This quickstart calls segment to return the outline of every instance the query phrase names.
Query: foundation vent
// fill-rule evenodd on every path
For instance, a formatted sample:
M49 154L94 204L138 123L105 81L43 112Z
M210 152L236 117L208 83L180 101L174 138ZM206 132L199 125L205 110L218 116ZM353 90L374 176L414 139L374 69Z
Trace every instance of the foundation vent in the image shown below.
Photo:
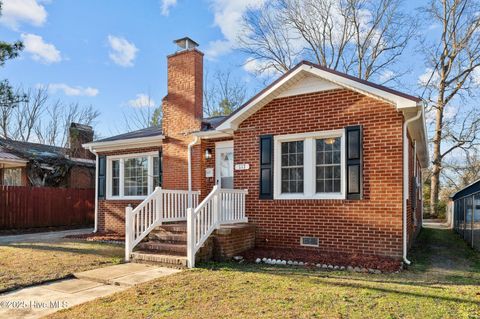
M301 237L300 241L300 245L303 246L315 247L319 247L319 239L316 237L309 237L303 236L305 237Z

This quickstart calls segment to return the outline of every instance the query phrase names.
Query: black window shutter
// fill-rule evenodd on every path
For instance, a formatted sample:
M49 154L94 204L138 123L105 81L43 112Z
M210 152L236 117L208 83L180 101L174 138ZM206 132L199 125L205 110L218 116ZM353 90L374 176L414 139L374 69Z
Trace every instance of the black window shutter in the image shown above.
M357 200L362 199L363 195L363 142L363 134L361 125L357 125L353 126L348 126L345 128L346 136L346 181L347 185L346 196L347 199Z
M98 158L98 191L97 189L98 195L98 199L105 199L106 195L106 156L104 155L99 155Z
M162 150L160 150L159 153L159 159L158 163L159 167L158 169L159 175L159 185L155 185L160 187L162 186L163 176L162 160Z
M273 135L261 135L260 138L260 182L259 199L273 199Z

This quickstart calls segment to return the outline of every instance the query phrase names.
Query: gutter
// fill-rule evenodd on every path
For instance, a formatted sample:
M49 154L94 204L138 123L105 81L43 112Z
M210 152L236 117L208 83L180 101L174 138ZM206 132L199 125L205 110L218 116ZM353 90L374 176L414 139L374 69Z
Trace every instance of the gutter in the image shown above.
M95 150L94 151L92 146L89 146L89 151L93 153L94 154L96 158L95 163L96 163L95 168L95 207L94 228L93 233L97 233L98 229L98 172L99 164L98 155L96 151Z
M404 122L403 131L403 166L404 170L403 175L403 199L402 203L403 211L403 261L408 265L412 264L407 258L408 241L407 224L407 200L409 197L409 148L407 131L408 129L408 125L412 122L419 119L423 113L423 108L418 111L418 113L414 117L409 119Z
M188 156L187 154L188 162L188 189L189 193L188 200L188 207L191 208L193 202L191 197L192 187L192 150L193 146L197 144L200 140L199 136L194 136L194 140L190 143L188 145Z

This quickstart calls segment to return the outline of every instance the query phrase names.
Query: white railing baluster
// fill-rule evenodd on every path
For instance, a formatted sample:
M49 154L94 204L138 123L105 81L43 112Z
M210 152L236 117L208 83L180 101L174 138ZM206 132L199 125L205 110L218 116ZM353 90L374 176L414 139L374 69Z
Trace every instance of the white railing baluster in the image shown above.
M221 224L248 222L245 212L245 198L248 190L219 189L216 185L209 194L195 209L187 209L187 251L188 267L195 267L195 255L214 230L218 228Z
M126 207L125 216L125 232L125 260L129 260L134 247L148 235L152 230L163 222L176 221L187 221L187 198L191 195L198 199L199 191L192 192L180 190L165 190L157 186L154 191L141 203L134 209L130 207Z

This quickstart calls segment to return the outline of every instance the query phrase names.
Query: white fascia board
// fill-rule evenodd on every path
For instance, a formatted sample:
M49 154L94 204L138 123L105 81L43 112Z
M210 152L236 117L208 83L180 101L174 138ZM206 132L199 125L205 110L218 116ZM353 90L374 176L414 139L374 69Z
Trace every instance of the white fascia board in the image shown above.
M162 141L166 136L160 135L155 136L146 137L126 139L120 140L100 142L94 142L83 144L81 145L86 149L97 151L111 151L121 149L129 149L145 147L152 146L159 146Z
M239 124L239 119L241 123L242 116L249 111L253 107L259 103L273 93L283 85L298 74L303 71L303 66L298 68L291 73L283 79L271 87L271 88L264 92L253 100L251 102L229 118L223 123L218 126L217 130L221 131L228 130L233 130L237 129Z
M419 103L410 99L386 91L354 80L313 67L314 66L303 65L301 68L316 75L325 80L330 81L338 85L352 90L357 92L371 96L375 98L383 100L392 104L398 109L407 108L417 107Z
M196 132L191 135L196 136L202 139L210 139L221 138L232 137L233 133L233 131L227 132L215 130L212 130L208 131L204 131Z
M25 164L29 162L27 160L17 159L0 158L0 164Z
M248 104L217 127L217 130L236 130L247 112L251 112L251 109L260 104L265 99L266 99L276 92L283 85L301 72L307 72L325 80L346 88L381 100L394 105L398 110L408 108L416 108L422 104L411 99L373 87L369 85L323 70L304 64L266 91L257 97Z

